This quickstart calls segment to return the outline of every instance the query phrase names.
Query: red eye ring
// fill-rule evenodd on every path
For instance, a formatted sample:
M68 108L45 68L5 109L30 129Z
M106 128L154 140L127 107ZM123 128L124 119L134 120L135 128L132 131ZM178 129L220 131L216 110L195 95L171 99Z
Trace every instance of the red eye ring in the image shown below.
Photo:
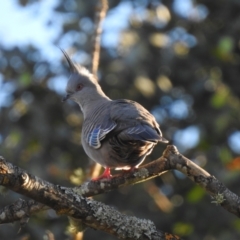
M78 84L76 88L77 91L80 91L83 87L83 85L82 84Z

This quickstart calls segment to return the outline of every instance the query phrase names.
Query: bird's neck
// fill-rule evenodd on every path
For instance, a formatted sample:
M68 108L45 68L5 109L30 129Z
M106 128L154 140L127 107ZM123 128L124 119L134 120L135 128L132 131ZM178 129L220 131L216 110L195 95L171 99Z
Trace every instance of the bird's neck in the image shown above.
M111 99L105 95L105 94L102 90L100 86L92 92L89 92L87 96L83 96L81 100L78 103L83 113L85 119L88 115L95 107L105 103L109 101L111 101Z

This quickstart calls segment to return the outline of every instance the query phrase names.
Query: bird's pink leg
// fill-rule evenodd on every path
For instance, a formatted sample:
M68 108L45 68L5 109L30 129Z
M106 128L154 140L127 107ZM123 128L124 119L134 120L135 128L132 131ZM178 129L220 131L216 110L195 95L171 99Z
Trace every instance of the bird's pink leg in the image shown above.
M92 181L97 181L105 178L106 179L110 179L112 176L110 170L110 168L106 167L103 173L103 174L96 178L93 178Z

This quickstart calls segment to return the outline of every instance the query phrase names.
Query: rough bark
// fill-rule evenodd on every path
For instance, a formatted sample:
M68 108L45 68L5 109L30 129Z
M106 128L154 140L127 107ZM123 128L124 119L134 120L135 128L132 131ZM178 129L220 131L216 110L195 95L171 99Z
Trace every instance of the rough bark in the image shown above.
M132 184L139 183L160 175L169 170L177 169L187 176L194 182L202 187L214 198L213 202L239 217L240 215L240 201L239 197L228 189L219 181L213 176L187 158L180 154L175 146L169 145L164 152L162 157L133 171L128 171L115 176L111 179L105 179L98 181L91 181L83 183L80 187L68 188L62 186L54 185L28 173L1 158L0 165L0 184L31 198L34 200L26 201L20 200L4 208L0 212L0 223L5 223L19 220L23 223L27 222L28 217L37 212L44 210L48 207L54 209L59 214L63 214L80 220L86 225L95 229L102 230L114 235L121 239L180 239L176 236L159 231L151 221L128 216L120 213L113 208L93 200L85 198L87 197L110 191L117 188Z

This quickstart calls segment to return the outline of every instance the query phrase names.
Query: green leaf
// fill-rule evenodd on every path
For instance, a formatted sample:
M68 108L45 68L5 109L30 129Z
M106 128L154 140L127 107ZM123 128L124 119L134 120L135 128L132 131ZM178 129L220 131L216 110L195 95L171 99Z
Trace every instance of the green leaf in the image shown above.
M26 72L21 75L19 80L20 84L21 85L25 87L29 85L30 85L31 81L31 75L27 72Z
M239 231L240 231L240 219L235 219L232 223L234 228Z
M229 163L232 159L233 157L230 150L226 147L221 147L220 149L219 156L221 161L226 164L227 163Z
M194 226L192 224L181 222L176 223L173 227L173 232L177 235L182 236L186 236L190 235L193 231L194 230Z
M218 45L218 50L223 54L227 54L231 52L232 52L234 46L234 42L232 38L228 36L224 36L226 37L222 37L219 42Z
M199 186L194 186L187 194L186 198L188 202L193 203L199 202L204 196L205 195L205 191Z
M229 95L229 90L226 86L222 85L220 86L219 86L217 90L213 96L212 97L210 101L211 105L215 108L220 108L226 104L227 102L227 98Z
M5 145L6 147L11 149L12 147L12 149L16 147L20 141L21 139L21 133L19 131L15 130L13 130L8 136L5 141Z

